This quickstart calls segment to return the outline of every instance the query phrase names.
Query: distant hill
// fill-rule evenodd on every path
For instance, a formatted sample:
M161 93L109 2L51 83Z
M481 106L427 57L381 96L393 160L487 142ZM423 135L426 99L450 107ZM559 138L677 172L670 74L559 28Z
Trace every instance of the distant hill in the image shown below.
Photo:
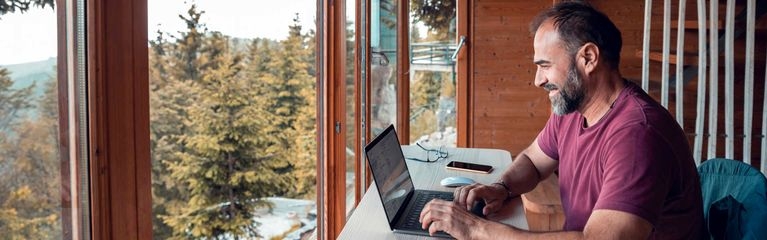
M36 82L36 86L34 92L35 98L43 95L45 83L55 79L56 75L56 71L54 68L56 65L56 58L49 58L49 59L41 61L9 65L0 65L0 67L3 67L7 69L11 72L10 76L14 83L13 88L17 89L27 87Z

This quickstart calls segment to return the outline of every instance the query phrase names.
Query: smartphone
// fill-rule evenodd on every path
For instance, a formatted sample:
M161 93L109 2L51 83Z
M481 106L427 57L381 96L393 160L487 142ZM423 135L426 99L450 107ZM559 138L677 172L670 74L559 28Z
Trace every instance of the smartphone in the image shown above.
M447 169L466 171L481 173L488 173L492 172L493 168L492 166L480 164L463 162L457 161L450 161L446 166Z

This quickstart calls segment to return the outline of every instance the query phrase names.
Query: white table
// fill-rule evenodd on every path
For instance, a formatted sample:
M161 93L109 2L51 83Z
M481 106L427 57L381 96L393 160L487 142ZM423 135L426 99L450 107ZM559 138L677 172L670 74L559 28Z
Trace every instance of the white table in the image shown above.
M469 148L446 148L449 154L448 159L442 159L436 162L428 163L410 160L406 161L416 189L423 189L453 192L453 188L442 187L439 183L441 179L450 176L462 176L471 178L480 183L490 184L496 181L502 173L511 163L511 156L509 152L504 150ZM348 220L338 239L362 239L366 240L389 239L434 239L430 237L393 233L389 228L377 188L373 182L369 187L358 205ZM528 226L520 198L516 198L507 202L502 211L489 217L489 219L527 230ZM474 173L464 171L446 170L445 165L451 161L460 161L485 164L493 166L494 170L489 174ZM406 157L425 157L424 151L418 147L414 146L403 146L403 151Z

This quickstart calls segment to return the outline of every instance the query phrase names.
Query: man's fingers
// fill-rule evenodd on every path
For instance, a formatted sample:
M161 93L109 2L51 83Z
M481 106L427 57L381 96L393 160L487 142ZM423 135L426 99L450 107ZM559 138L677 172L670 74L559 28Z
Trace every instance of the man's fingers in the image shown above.
M422 229L427 229L433 222L431 215L431 211L426 211L425 207L424 209L421 213L421 216L419 220L420 221L422 225Z
M494 201L487 202L485 207L483 209L483 214L486 215L493 213L499 210L502 206L504 201L502 200L492 200Z
M427 204L422 211L419 219L422 224L422 228L425 229L430 226L437 222L447 220L444 218L451 218L450 214L445 214L445 211L449 211L450 209L451 202L449 202L437 199L434 199Z
M465 204L466 200L466 196L472 189L476 188L476 184L471 184L473 185L464 186L459 188L454 191L454 202L458 204Z
M466 210L471 210L473 206L476 201L482 199L482 197L480 193L482 191L482 187L472 189L469 193L468 191L464 205L466 206Z
M429 234L430 236L434 236L434 234L438 231L443 230L443 226L441 226L443 222L444 221L434 221L436 222L432 222L432 223L428 228Z
M434 221L433 213L439 212L439 210L449 206L448 205L453 203L438 199L433 199L425 205L420 214L419 220L422 224L422 228L426 229L430 222Z

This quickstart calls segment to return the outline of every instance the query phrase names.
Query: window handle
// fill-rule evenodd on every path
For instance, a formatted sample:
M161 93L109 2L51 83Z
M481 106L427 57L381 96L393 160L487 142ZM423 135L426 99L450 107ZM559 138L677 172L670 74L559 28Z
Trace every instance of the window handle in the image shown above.
M464 45L466 41L466 36L462 35L461 36L458 45L455 51L454 52L451 57L452 60L456 60L458 54Z

